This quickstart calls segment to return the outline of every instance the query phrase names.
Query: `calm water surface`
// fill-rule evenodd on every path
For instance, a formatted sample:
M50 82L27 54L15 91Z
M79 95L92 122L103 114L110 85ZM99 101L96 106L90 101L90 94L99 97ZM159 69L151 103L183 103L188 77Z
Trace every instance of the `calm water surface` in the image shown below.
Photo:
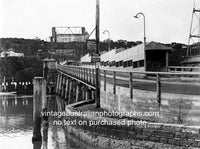
M34 148L32 143L33 129L32 125L33 123L33 111L33 100L32 96L27 96L7 95L0 95L0 149L30 149ZM94 148L82 142L73 136L69 135L70 134L65 135L63 130L61 126L53 126L52 127L51 122L53 118L50 118L50 123L48 131L48 141L46 145L38 145L40 146L36 148L38 149L90 149ZM56 110L57 106L55 101L55 97L49 97L48 100L50 106L52 110Z

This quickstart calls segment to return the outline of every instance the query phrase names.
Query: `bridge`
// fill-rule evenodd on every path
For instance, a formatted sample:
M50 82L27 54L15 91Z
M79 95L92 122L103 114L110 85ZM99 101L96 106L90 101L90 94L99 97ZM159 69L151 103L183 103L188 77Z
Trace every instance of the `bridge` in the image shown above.
M99 73L97 76L95 66L86 67L82 66L62 65L57 65L57 73L56 92L63 100L62 106L64 111L66 105L83 101L95 101L96 103L100 102L100 107L110 111L130 112L133 111L160 111L160 118L150 119L146 116L145 119L160 122L181 123L191 125L197 124L200 120L198 115L200 114L200 78L199 72L188 72L184 71L168 72L148 72L130 71L110 69L101 67L99 69ZM95 93L98 87L100 90L100 101L97 100ZM98 76L99 86L96 85L97 79Z

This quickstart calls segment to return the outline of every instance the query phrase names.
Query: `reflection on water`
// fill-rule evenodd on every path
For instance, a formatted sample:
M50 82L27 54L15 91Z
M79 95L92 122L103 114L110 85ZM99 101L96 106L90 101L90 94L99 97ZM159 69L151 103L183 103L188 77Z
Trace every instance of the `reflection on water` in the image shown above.
M26 131L31 130L32 128L32 110L33 104L32 99L31 97L19 98L18 99L16 95L2 95L4 96L0 96L0 137L4 136L10 136L14 137L14 136L26 133Z
M33 130L32 126L33 122L33 112L32 114L33 108L33 100L32 96L26 96L6 95L1 95L0 98L0 148L5 149L27 149L34 148L32 142ZM74 149L92 149L92 147L80 141L76 138L68 134L65 135L63 130L61 126L52 126L51 123L52 119L55 119L55 117L51 117L50 119L49 117L50 124L48 129L48 133L47 131L45 132L48 136L48 140L46 143L44 140L43 144L37 144L37 145L42 147L35 147L38 149ZM57 110L57 106L54 97L49 97L48 100L49 110Z

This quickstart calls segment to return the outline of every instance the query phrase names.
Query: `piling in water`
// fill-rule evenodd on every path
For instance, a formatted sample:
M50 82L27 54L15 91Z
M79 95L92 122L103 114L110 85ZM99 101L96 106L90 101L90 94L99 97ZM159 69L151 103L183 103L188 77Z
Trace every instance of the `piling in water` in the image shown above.
M33 134L32 141L41 141L42 139L41 131L41 127L42 119L41 114L42 110L44 113L47 109L46 91L46 80L44 78L40 77L35 77L33 81L34 86L33 101ZM42 118L46 120L47 120L46 116L45 118Z

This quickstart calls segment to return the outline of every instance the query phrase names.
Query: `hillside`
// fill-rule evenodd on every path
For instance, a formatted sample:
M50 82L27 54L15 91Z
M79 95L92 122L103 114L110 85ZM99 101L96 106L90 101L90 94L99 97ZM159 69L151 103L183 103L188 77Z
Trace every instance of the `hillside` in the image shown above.
M0 41L0 52L4 50L7 50L11 48L15 49L15 53L16 52L24 53L25 56L32 56L37 55L38 51L39 50L46 51L47 53L48 48L49 50L50 44L49 42L46 42L42 40L25 39L21 38L1 38Z
M42 76L42 62L39 58L35 57L28 57L30 58L24 57L8 57L6 58L1 58L0 61L0 83L1 81L2 83L4 75L6 77L6 81L11 82L12 78L13 77L15 81L20 82L26 82L24 81L32 82L32 80L34 77L35 76Z
M61 53L56 53L56 49L70 49L74 50L74 56L76 61L80 60L81 55L86 54L84 53L88 51L82 50L87 46L82 43L61 43L53 44L49 42L46 42L42 40L36 40L17 38L0 38L0 52L12 48L17 52L24 53L25 57L20 58L14 57L0 58L0 82L2 81L4 76L6 76L6 80L10 81L13 76L15 80L20 81L32 81L34 76L42 76L42 59L49 57L53 57L58 61L62 60L66 60L70 55L66 53L65 54ZM186 54L186 49L182 48L183 44L174 43L170 44L164 44L172 47L172 51L169 55L169 65L178 66L183 61ZM116 48L124 47L125 48L129 48L143 42L139 41L135 41L137 42L131 41L120 40L116 41L111 41L110 43L111 49ZM102 41L104 42L100 42L100 51L108 51L108 45L107 41Z

